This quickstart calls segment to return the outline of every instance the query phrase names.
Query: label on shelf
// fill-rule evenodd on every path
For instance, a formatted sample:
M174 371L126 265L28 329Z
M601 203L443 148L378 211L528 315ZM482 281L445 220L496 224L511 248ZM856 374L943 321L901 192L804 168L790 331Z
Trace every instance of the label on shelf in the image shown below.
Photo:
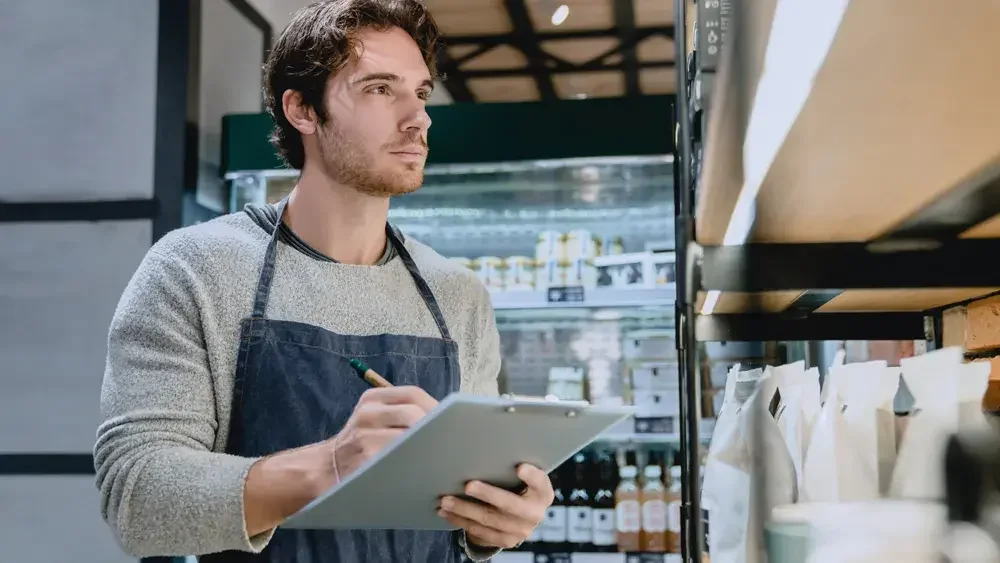
M572 506L567 508L567 517L568 529L567 536L569 542L576 543L587 544L592 543L594 530L593 529L593 521L592 508L587 506Z
M618 503L616 507L616 511L617 531L624 533L636 533L640 532L641 526L641 508L638 500L626 500Z
M616 544L615 509L594 509L592 512L592 543L597 546L611 546Z
M635 419L635 433L640 434L647 434L651 433L658 434L672 434L676 432L675 425L676 417L636 418Z
M563 506L550 506L547 511L545 519L539 526L540 530L541 541L555 543L567 541L567 507Z
M585 300L585 291L583 286L569 286L565 287L552 287L547 290L547 298L549 303L583 303Z
M534 563L573 563L573 553L534 553Z
M666 554L662 553L640 552L628 552L626 555L626 563L664 563L665 557Z

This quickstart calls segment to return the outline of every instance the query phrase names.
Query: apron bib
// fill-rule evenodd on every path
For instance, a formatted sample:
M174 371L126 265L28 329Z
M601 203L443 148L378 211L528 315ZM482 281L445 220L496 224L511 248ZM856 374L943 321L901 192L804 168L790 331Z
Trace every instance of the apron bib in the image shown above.
M396 231L387 225L386 230L388 239L409 272L437 326L440 338L401 335L345 336L305 323L267 319L265 313L277 255L279 230L285 206L284 200L279 206L277 224L267 248L256 291L252 314L242 322L234 389L232 415L226 453L249 457L264 456L326 440L342 429L368 384L358 377L348 363L351 358L359 358L395 385L417 385L438 400L459 389L460 377L457 343L452 339L437 301ZM232 551L202 556L199 560L205 563L339 563L372 562L405 563L457 563L466 559L454 532L395 530L288 530L279 528L268 546L259 554Z

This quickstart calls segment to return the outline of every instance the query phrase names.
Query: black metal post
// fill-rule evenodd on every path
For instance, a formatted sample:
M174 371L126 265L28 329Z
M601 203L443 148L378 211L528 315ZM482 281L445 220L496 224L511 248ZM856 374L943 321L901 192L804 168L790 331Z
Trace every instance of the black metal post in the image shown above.
M694 234L694 217L692 199L692 140L688 90L686 19L687 0L674 0L675 30L675 62L677 93L675 100L676 134L676 182L679 186L675 194L676 220L675 228L678 253L678 279L676 314L679 368L681 452L682 460L682 558L688 563L700 563L702 558L702 519L700 503L700 442L699 438L700 404L700 383L698 375L697 348L693 323L698 284L698 270L692 250L696 248Z

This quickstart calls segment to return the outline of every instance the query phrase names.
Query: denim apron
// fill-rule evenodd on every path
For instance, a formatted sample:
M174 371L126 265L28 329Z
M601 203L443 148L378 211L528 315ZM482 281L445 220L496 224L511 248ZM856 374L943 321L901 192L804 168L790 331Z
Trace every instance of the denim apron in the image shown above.
M395 385L417 385L438 400L459 389L460 373L457 343L452 339L438 303L402 241L402 235L386 224L386 234L411 276L437 326L440 338L388 334L368 336L342 335L305 323L267 319L265 312L276 263L279 228L285 205L279 204L277 225L267 248L256 291L251 318L243 319L234 388L232 416L226 453L256 458L329 439L343 428L363 392L370 387L349 367L350 358L359 358ZM258 562L289 563L356 563L365 562L417 563L456 563L466 559L454 532L394 530L298 530L278 528L269 545L259 555L232 551L203 556L198 560L213 563ZM345 293L343 299L353 299Z

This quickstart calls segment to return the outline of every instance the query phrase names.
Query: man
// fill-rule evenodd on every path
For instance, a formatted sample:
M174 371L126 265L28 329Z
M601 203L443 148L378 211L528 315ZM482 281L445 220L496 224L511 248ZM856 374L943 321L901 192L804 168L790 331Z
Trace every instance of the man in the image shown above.
M499 339L487 291L473 275L386 225L389 197L414 191L421 185L430 122L424 106L431 93L437 28L418 0L329 0L300 10L278 40L266 66L266 99L276 124L273 140L280 153L302 176L287 201L230 215L168 234L149 251L124 293L112 322L95 458L103 514L128 552L141 556L198 554L202 561L335 562L383 561L433 563L486 559L500 549L523 542L542 519L554 493L545 473L525 465L517 470L529 489L521 496L475 481L465 491L483 504L445 497L439 513L462 532L274 530L281 521L353 471L453 391L495 395L500 362ZM396 387L372 389L350 371L349 359L362 358Z

